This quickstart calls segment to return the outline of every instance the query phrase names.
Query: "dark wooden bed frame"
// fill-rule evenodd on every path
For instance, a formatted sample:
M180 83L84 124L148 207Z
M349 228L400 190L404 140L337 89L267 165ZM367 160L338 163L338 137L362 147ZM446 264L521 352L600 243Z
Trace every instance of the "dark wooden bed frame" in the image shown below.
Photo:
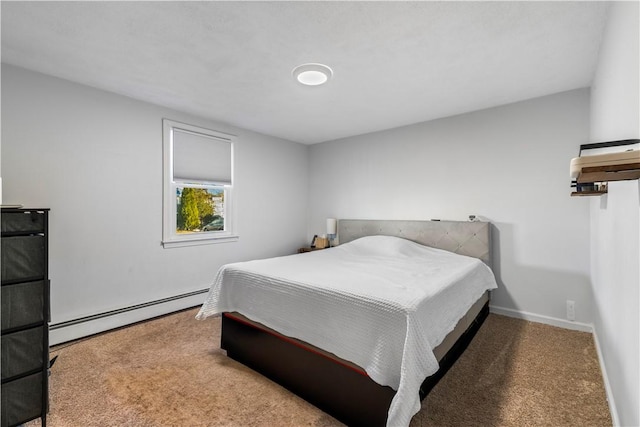
M251 368L286 388L349 426L385 426L389 407L396 392L391 387L379 385L366 375L317 352L310 351L294 342L227 315L223 315L221 346L231 358ZM489 313L488 301L472 324L440 361L440 367L438 371L424 380L420 389L420 398L424 399L465 350Z
M390 405L396 391L390 387L377 384L361 370L326 355L268 329L262 328L226 312L222 318L221 348L226 350L228 356L266 376L349 426L385 426ZM490 265L490 228L488 223L465 223L450 221L380 221L340 220L339 225L341 243L366 235L381 234L401 236L431 246L462 253L466 250ZM424 380L420 389L420 398L424 399L465 350L488 315L488 301L466 330L441 359L439 370ZM478 247L478 239L487 246L487 250ZM442 246L454 246L458 251ZM419 238L411 238L417 232Z

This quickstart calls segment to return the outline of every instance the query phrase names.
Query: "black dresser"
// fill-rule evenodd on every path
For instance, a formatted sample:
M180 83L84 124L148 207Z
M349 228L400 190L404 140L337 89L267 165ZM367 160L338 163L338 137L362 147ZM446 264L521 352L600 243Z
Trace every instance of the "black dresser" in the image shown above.
M41 417L45 427L48 402L48 389L49 347L48 338L49 304L48 253L48 209L3 209L1 211L1 360L1 427L10 427Z

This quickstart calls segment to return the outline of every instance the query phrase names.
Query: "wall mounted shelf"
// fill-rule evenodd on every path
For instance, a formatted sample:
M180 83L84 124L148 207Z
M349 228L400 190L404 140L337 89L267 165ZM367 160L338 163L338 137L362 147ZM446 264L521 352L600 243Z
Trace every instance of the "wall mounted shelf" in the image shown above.
M595 196L600 196L604 194L607 194L607 190L602 190L604 191L583 191L577 192L579 191L573 192L572 191L571 196L574 197Z
M577 179L577 183L605 182L625 180L631 180L640 179L640 163L630 163L626 164L614 165L609 166L589 167L583 168Z
M580 156L571 160L571 175L574 180L571 185L579 191L572 192L570 196L599 196L607 193L606 185L601 184L615 181L640 179L640 150L635 149L623 151L609 151L603 154L598 154L581 157L583 150L603 149L640 144L640 140L636 139L623 140L580 145Z

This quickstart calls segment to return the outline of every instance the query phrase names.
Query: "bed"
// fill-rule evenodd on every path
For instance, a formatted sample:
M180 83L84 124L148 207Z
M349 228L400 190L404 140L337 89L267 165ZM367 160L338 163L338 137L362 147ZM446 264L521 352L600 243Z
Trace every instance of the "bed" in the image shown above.
M348 425L408 425L412 417L420 408L420 402L466 346L488 313L488 291L497 287L490 267L491 261L490 224L485 222L339 220L338 225L339 246L333 248L290 256L230 264L221 268L197 317L201 319L222 314L222 347L228 355L281 384Z

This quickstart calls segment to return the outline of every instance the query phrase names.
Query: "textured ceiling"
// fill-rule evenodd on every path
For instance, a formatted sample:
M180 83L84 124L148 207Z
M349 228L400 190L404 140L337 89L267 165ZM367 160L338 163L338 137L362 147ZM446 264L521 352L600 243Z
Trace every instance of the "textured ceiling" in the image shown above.
M607 10L607 3L597 2L12 2L2 1L2 58L4 62L285 139L310 144L430 120L591 85ZM324 87L305 87L292 80L291 69L306 62L322 62L333 68L334 78Z

